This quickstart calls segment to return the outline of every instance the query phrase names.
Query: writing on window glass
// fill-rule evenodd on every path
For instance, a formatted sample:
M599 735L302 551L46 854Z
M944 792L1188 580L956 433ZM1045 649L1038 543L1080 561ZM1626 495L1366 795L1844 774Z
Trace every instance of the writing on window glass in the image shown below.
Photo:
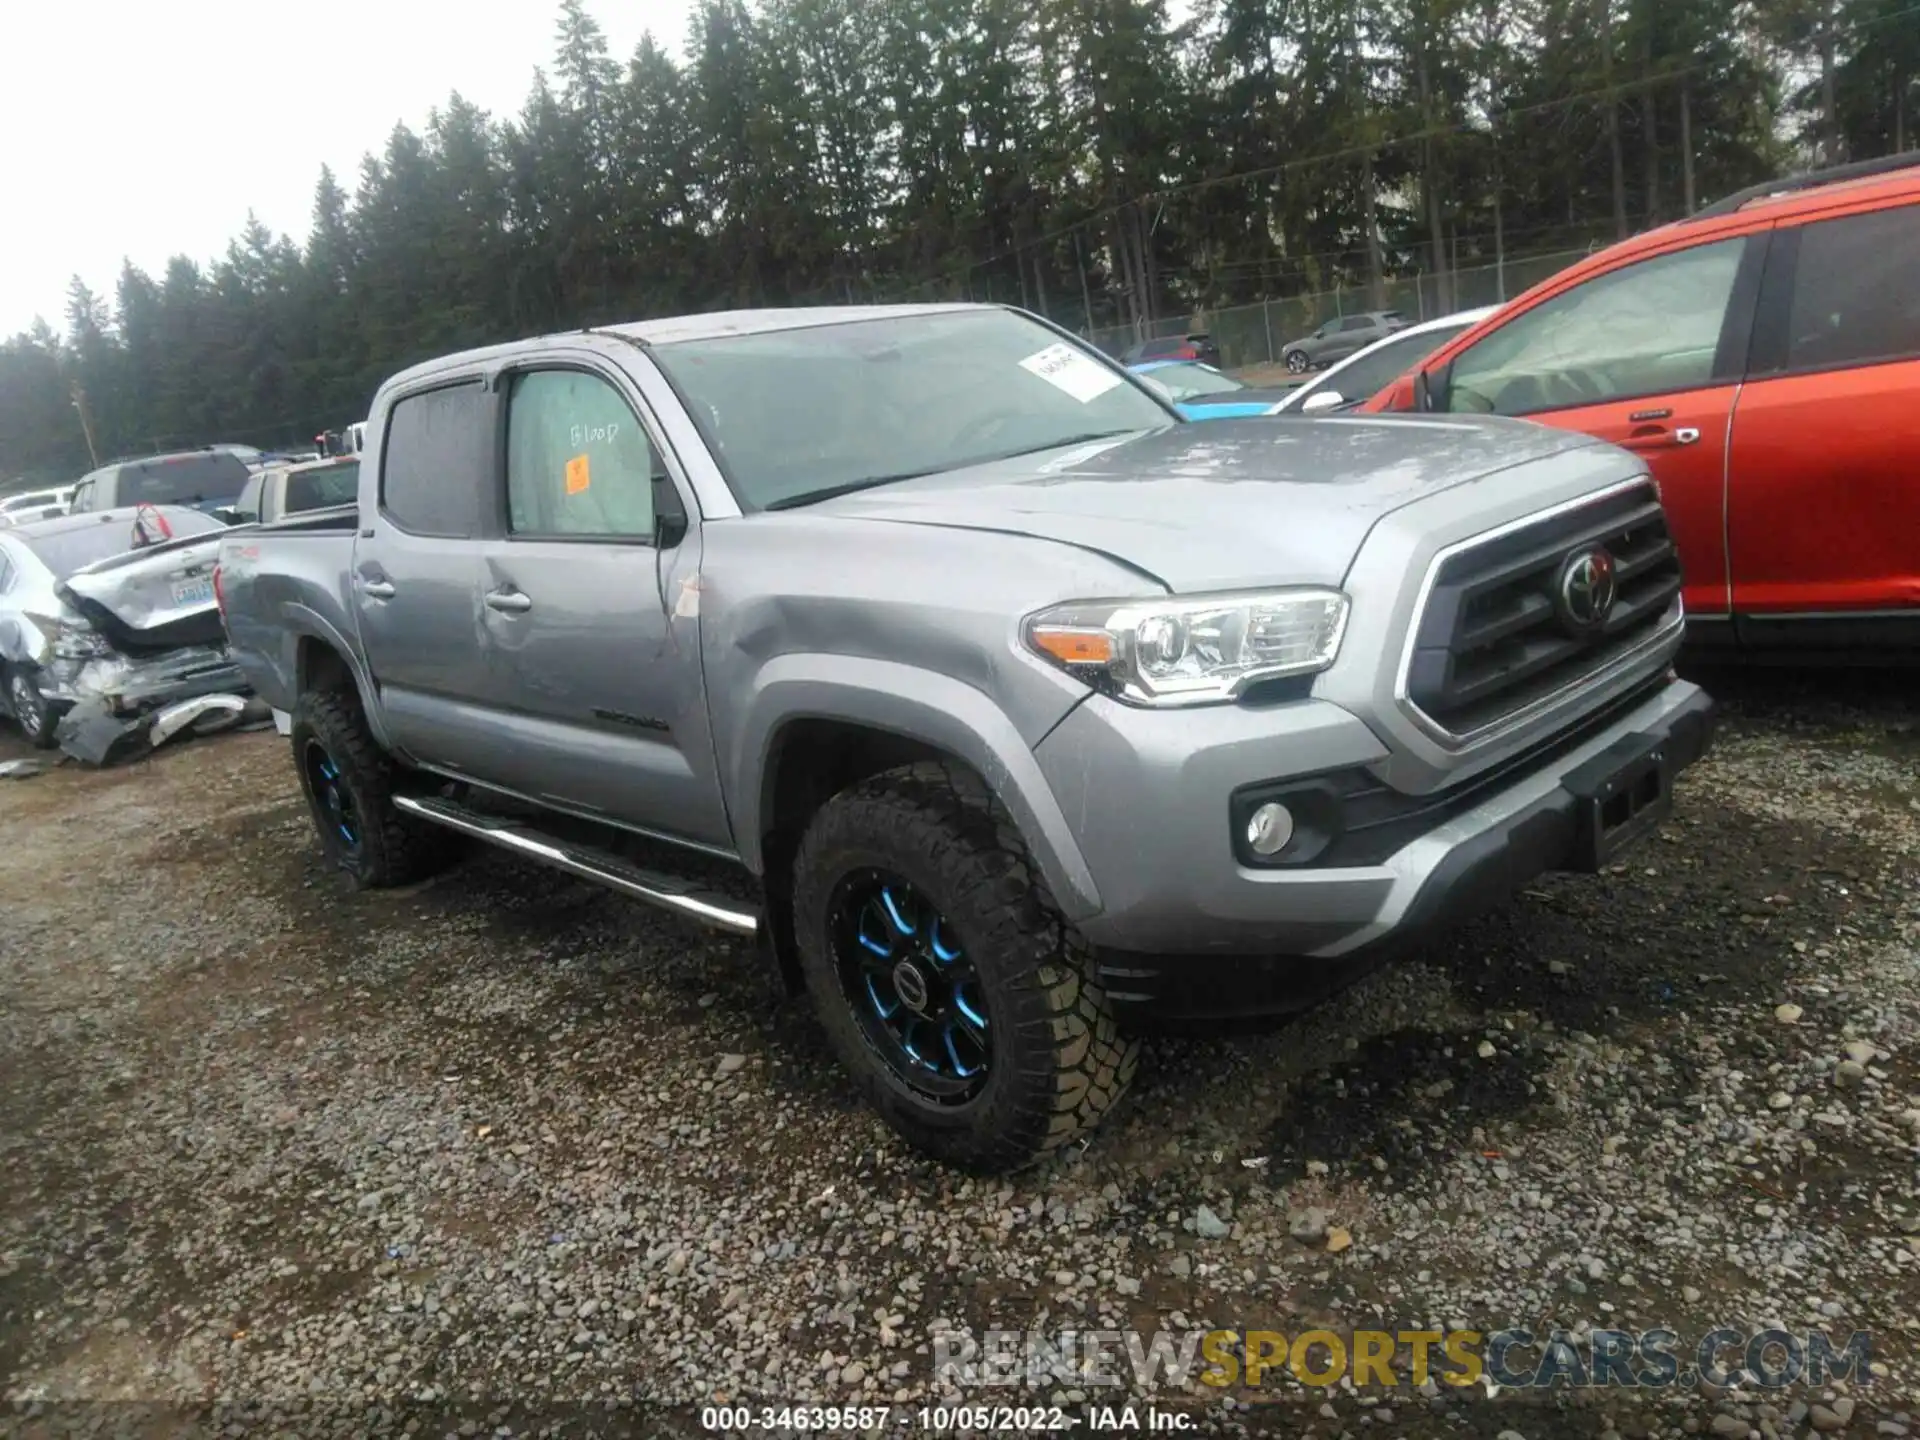
M571 427L570 438L572 445L577 448L592 444L612 443L621 428L619 422L611 422L603 425L575 424Z

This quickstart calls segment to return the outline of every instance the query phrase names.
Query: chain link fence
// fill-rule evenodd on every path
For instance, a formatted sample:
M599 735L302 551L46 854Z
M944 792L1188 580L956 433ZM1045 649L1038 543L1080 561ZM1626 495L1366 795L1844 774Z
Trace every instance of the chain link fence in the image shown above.
M1206 331L1221 348L1223 367L1231 369L1279 361L1288 342L1309 335L1321 324L1340 315L1372 309L1367 288L1359 285L1157 321L1141 330L1131 326L1101 327L1087 333L1091 342L1115 356L1144 339ZM1494 265L1458 269L1444 278L1431 273L1386 280L1383 285L1383 310L1398 310L1412 320L1425 320L1456 311L1500 303L1517 295L1592 252L1583 248L1539 254Z

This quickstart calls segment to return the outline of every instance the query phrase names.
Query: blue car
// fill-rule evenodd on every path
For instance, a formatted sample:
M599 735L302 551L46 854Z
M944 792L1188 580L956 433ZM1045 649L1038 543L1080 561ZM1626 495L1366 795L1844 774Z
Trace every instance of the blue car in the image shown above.
M1143 377L1172 401L1181 414L1192 421L1256 416L1268 413L1292 388L1261 389L1249 387L1206 364L1190 361L1149 361L1129 366L1130 371Z

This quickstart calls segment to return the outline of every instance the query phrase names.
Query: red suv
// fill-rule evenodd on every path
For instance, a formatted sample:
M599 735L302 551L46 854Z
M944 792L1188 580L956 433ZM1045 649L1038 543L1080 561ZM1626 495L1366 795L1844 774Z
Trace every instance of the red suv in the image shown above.
M1660 485L1684 565L1690 641L1814 656L1863 651L1876 659L1920 659L1920 151L1754 187L1681 221L1627 240L1549 279L1436 352L1424 366L1367 401L1365 411L1416 410L1520 416L1589 433L1642 453Z

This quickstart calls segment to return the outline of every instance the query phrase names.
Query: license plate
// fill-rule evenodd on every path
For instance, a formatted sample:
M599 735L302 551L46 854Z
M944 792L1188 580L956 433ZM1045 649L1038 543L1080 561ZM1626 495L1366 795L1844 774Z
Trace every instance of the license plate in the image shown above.
M1574 845L1568 868L1594 872L1658 827L1671 811L1673 775L1665 737L1636 735L1624 737L1565 778L1562 784L1576 799Z
M170 582L173 605L182 607L212 604L215 598L210 577Z

